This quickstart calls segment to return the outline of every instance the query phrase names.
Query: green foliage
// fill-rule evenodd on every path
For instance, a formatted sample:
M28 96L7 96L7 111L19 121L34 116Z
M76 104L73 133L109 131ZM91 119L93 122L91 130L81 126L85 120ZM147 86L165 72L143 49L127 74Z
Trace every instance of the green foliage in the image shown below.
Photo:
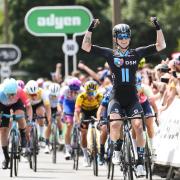
M155 32L149 20L151 16L157 16L159 20L163 30L165 37L167 45L167 46L166 50L161 53L162 57L166 56L170 56L171 53L177 48L178 44L178 39L180 31L179 18L180 20L180 1L178 0L158 0L160 1L154 0L147 1L137 0L128 0L124 2L122 2L123 6L122 17L123 15L123 20L128 22L131 26L133 31L133 43L136 47L140 45L147 45L147 44L155 42L156 38ZM160 61L159 57L156 57L155 62L158 58Z
M3 19L3 13L1 9L0 11L0 34L3 34L3 21L4 17ZM0 36L0 44L3 40L3 36Z
M32 1L26 0L9 0L10 14L11 29L13 33L12 42L17 45L21 49L22 53L22 59L20 63L13 68L19 69L23 69L30 72L30 77L36 78L40 76L50 78L50 72L54 71L56 63L60 62L64 65L64 55L62 51L62 46L64 39L61 37L35 37L27 32L24 26L24 18L28 10L36 6L74 5L83 5L87 7L92 13L94 17L99 17L97 18L103 19L102 26L99 27L93 38L97 42L101 41L100 45L107 45L111 44L111 24L109 20L101 14L109 5L109 0L100 1L96 0L90 1L71 0L68 1L50 0ZM91 58L84 53L80 50L78 54L78 59L82 59L86 61L92 63L86 63L93 67L93 62L88 60ZM82 37L76 37L80 47L82 42ZM110 39L106 38L108 33L109 35ZM100 63L101 62L105 60L100 59ZM72 65L71 61L70 63L71 67ZM72 67L69 68L72 69Z
M61 0L43 0L39 1L23 0L9 0L9 9L10 21L12 36L12 43L17 45L22 50L22 60L14 68L24 70L30 72L30 78L36 78L40 76L50 78L50 72L54 71L56 63L60 62L64 65L64 55L62 51L62 46L64 39L61 37L36 37L29 34L25 28L24 22L24 18L28 10L36 6L50 6L73 5L81 5L87 7L92 13L95 18L99 18L101 22L93 34L92 40L94 44L108 47L112 47L112 25L111 21L112 17L111 0ZM161 56L150 57L149 60L156 62L162 58L171 54L171 52L176 51L180 49L180 27L179 23L180 15L180 0L152 0L148 1L142 0L121 0L122 21L129 24L132 29L132 47L136 47L144 45L148 45L156 42L156 33L149 19L152 16L157 16L160 22L166 38L167 46L166 50L161 53ZM97 66L103 65L105 61L101 58L96 58L93 56L88 55L80 49L77 56L78 60L82 60L94 70ZM76 39L80 48L83 36L81 36ZM0 13L0 34L2 34L2 16ZM71 68L72 70L72 62L70 62Z

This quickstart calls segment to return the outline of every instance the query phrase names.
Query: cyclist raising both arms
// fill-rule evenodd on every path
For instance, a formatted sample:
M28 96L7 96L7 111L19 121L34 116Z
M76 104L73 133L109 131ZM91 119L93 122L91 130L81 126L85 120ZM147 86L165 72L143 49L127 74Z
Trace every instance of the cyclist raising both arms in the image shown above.
M111 70L112 74L113 84L113 89L111 95L110 101L108 107L108 113L110 120L120 119L123 114L121 110L125 110L125 113L129 116L135 116L142 112L142 108L138 101L137 93L135 84L136 82L136 77L135 75L138 68L138 64L141 58L151 55L160 51L166 47L164 36L156 17L151 17L151 21L156 29L157 34L156 43L151 45L132 49L129 48L130 43L131 39L131 30L128 24L117 24L113 29L113 41L115 45L113 49L92 45L91 40L92 32L97 26L100 22L99 19L94 19L88 29L84 37L82 45L82 49L89 53L104 57L107 61ZM145 141L143 137L143 133L142 122L140 119L132 120L132 125L134 130L136 134L137 146L138 159L136 171L138 176L142 176L145 175L144 164L143 160L144 158L144 149ZM122 140L120 140L120 131L121 123L117 121L110 122L110 136L114 144L114 151L112 160L114 164L120 164L120 152L122 144Z

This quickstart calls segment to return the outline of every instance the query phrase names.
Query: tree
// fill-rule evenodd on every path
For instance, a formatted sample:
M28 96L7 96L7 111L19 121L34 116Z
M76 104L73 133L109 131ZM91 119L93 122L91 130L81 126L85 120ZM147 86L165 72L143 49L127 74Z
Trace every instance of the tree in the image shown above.
M133 43L135 46L144 45L155 42L155 32L149 20L150 16L157 16L160 21L162 27L164 32L167 45L167 46L166 50L161 53L161 57L160 58L156 56L156 60L159 59L159 60L166 57L166 56L170 56L171 53L177 49L178 45L178 38L180 31L180 27L178 19L180 19L180 1L178 0L158 0L160 1L154 0L149 1L135 0L127 0L122 2L123 12L122 16L124 21L127 21L131 26L133 30L132 34L133 36ZM158 62L153 61L156 63Z
M12 43L16 44L21 49L22 53L22 59L20 63L14 67L17 69L23 69L30 72L30 78L36 78L40 76L46 77L50 77L50 72L55 69L55 64L59 62L64 63L63 58L64 60L64 55L61 47L63 43L64 39L61 37L35 37L28 33L24 26L24 18L28 10L36 6L73 5L77 4L85 6L93 13L94 17L98 17L106 23L100 28L99 28L97 33L94 38L98 41L102 40L102 44L107 44L107 33L111 33L110 28L110 21L103 17L102 12L106 8L107 8L109 4L109 0L104 0L103 2L96 0L90 1L76 0L78 1L72 0L67 2L66 0L62 1L56 0L43 0L39 1L19 0L13 1L15 0L9 0L11 29L13 34L12 39ZM87 62L89 62L87 56L80 51L79 50L78 57L80 59L87 59ZM77 40L81 47L81 41L82 37L78 37ZM105 28L105 24L109 26L109 28Z

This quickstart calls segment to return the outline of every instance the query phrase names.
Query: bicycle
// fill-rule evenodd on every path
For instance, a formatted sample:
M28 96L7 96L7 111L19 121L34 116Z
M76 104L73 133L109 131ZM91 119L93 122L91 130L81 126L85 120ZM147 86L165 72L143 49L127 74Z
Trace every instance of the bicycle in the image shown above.
M137 117L128 117L126 114L125 116L119 119L111 120L109 120L109 122L118 121L122 121L123 123L123 144L121 153L120 158L121 162L120 163L120 169L122 170L124 178L124 180L132 180L134 179L134 175L137 177L135 169L136 169L136 163L135 154L133 146L131 134L130 132L132 127L130 121L134 119L143 119L143 117L142 115ZM112 168L113 167L115 166L113 164ZM113 176L110 178L113 179ZM114 172L114 169L114 168L113 169ZM144 128L144 125L143 126Z
M57 155L57 144L59 135L58 133L58 129L56 117L61 115L59 114L61 113L53 113L51 119L51 137L52 153L52 162L55 163L56 163Z
M72 149L71 157L73 160L73 168L74 170L78 170L79 161L80 147L80 135L79 128L77 124L75 124L72 131L71 145Z
M149 146L149 139L146 128L145 123L145 119L153 117L154 118L155 118L156 125L159 126L159 124L157 120L157 115L155 112L155 115L142 116L144 120L143 121L143 127L145 134L146 141L145 148L145 163L146 175L146 179L152 180L152 173L153 175L152 170L152 154L151 150Z
M108 146L107 144L106 158L105 158L107 166L107 178L108 180L111 176L111 180L113 180L114 174L114 164L112 162L113 148L113 142L111 140L109 134L107 140Z
M34 172L37 172L37 156L39 152L39 147L38 143L39 145L38 138L38 133L36 121L37 120L45 118L46 117L37 116L35 113L33 116L33 119L31 123L30 138L29 144L30 146L30 152L28 153L28 157L30 168L34 170Z
M141 116L129 117L125 115L125 116L119 119L115 120L110 120L110 122L115 121L122 121L123 123L123 130L124 134L123 137L123 142L122 153L120 157L121 161L120 166L122 168L119 168L123 171L124 179L125 180L134 180L134 174L136 178L137 177L135 169L136 169L136 164L135 153L133 147L131 134L130 132L132 127L131 126L130 121L134 119L142 119L143 129L143 133L144 133L146 137L145 152L145 165L146 175L146 179L152 180L152 171L151 164L152 166L151 155L150 150L148 142L148 136L146 130L145 122L145 118L152 117L156 117L156 115L150 116L144 116L143 112L142 114L141 112ZM111 179L112 180L114 172L112 172ZM158 122L156 118L156 123L158 123ZM114 168L112 168L112 171L114 171ZM112 167L114 167L113 165Z
M92 115L91 118L86 120L82 120L82 122L89 123L88 128L88 129L90 132L90 138L92 141L90 145L90 150L89 155L90 165L93 161L93 172L95 176L98 176L98 154L97 139L96 129L95 127L96 117L95 119Z
M3 117L10 118L11 123L12 122L10 131L9 136L9 146L10 162L10 177L13 177L13 170L16 177L18 174L18 167L20 159L21 148L20 141L20 135L17 123L17 121L25 117L23 114L19 115L13 114L0 114L1 119Z

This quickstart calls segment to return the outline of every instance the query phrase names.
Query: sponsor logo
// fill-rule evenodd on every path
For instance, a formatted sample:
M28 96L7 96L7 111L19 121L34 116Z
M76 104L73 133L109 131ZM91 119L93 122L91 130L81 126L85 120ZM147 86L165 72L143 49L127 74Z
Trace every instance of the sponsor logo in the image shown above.
M122 58L114 58L114 63L117 67L121 67L124 63L124 59Z
M137 63L137 61L135 60L133 61L125 61L125 65L131 65L129 66L133 65L136 65Z
M81 24L81 18L76 16L74 17L67 16L65 17L59 17L54 14L51 14L47 17L38 17L37 20L37 25L41 27L47 27L45 26L54 27L56 29L62 29L66 26L80 26Z
M135 109L134 112L134 114L137 114L138 113L138 109Z
M119 113L119 110L117 108L113 110L116 111L114 112Z

